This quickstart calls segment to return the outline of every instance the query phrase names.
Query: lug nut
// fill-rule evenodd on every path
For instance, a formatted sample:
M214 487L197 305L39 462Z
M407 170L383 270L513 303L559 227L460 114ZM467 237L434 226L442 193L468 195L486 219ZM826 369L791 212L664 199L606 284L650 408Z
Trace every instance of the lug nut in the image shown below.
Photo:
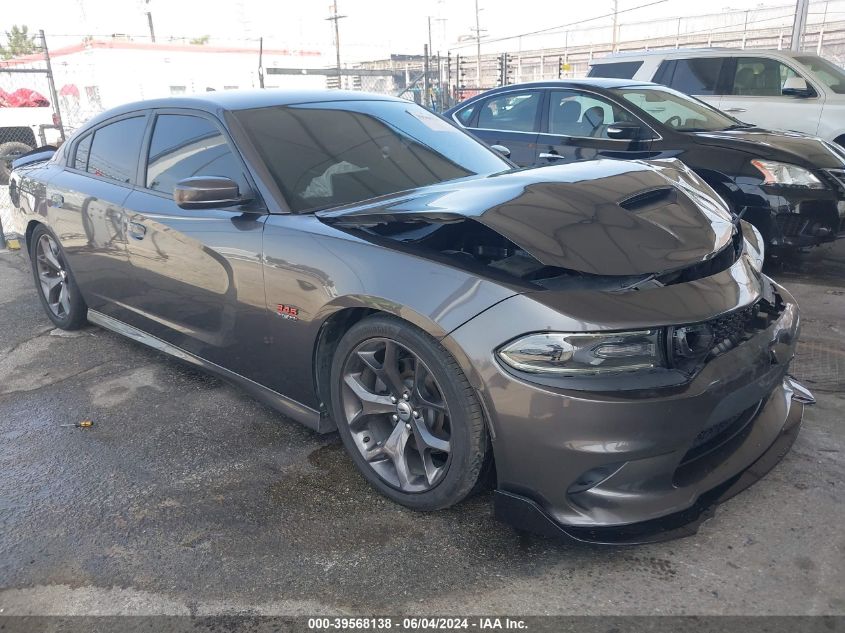
M420 416L420 412L415 410L414 410L412 414L414 418L419 418Z
M397 422L398 420L399 419L397 414L393 414L391 417L394 422Z
M406 423L405 426L407 430L411 430L412 427L410 423Z
M403 398L405 401L409 400L409 395L407 392L403 394Z
M394 396L392 396L391 395L390 400L392 404L396 404L397 402L397 398Z

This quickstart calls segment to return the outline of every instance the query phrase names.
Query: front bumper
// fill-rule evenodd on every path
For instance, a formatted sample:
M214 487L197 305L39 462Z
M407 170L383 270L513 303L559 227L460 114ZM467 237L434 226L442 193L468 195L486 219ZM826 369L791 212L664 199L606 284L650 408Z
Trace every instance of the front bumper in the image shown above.
M759 227L766 225L768 219L769 230L762 232L768 236L767 247L777 249L801 248L815 246L833 241L842 236L845 229L845 192L841 192L839 188L830 190L790 190L780 187L762 187L762 195L748 196L748 203L743 218L750 221Z
M480 391L491 427L498 479L496 516L521 528L594 542L621 543L664 539L691 533L714 505L751 484L768 471L789 448L800 425L804 405L793 397L805 391L786 374L798 339L799 317L793 298L783 289L764 277L782 297L786 306L776 321L734 349L710 361L691 381L681 386L639 391L590 392L560 389L523 380L502 368L494 359L474 358L473 365L479 369ZM507 318L511 299L488 311L451 335L464 348L478 346L484 338L499 336L501 317ZM675 299L700 297L706 291L707 279L688 288L675 287ZM546 312L527 321L526 331L557 328Z

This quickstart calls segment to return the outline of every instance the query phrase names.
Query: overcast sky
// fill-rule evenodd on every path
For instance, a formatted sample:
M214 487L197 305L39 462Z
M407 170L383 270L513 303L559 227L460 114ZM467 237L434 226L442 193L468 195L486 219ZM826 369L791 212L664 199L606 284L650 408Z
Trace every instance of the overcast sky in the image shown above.
M148 34L145 11L152 11L157 38L208 36L222 44L224 39L239 40L264 36L268 45L317 50L333 55L333 40L330 22L325 19L330 13L330 0L148 0L5 0L1 17L6 29L12 24L27 24L31 30L45 29L52 48L87 35L99 36L120 33L143 37ZM475 0L338 0L339 14L347 16L340 22L342 51L347 61L377 58L392 53L420 53L427 38L427 17L432 16L432 48L442 52L455 47L461 36L470 36L475 25ZM493 39L586 20L612 12L612 0L479 0L481 25L489 39ZM620 25L632 23L673 17L725 12L726 8L742 10L764 7L785 7L787 13L795 1L717 0L713 3L703 3L692 0L618 0ZM508 42L507 47L528 49L550 44L550 35L543 38L529 37ZM608 26L611 18L606 17L571 27L578 28ZM489 50L504 50L505 43L490 43ZM472 46L462 51L472 54ZM551 38L563 38L561 32Z

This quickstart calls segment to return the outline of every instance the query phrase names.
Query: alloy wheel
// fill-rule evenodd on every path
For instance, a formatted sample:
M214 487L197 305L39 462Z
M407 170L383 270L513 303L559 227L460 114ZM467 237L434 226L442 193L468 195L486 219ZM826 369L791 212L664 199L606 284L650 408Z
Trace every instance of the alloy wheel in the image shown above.
M449 466L451 454L451 421L449 409L437 380L423 361L410 349L389 338L371 338L359 344L347 358L342 373L342 395L343 413L355 445L373 470L388 484L405 492L419 493L432 489L441 481Z
M36 269L41 291L51 312L59 319L64 319L68 317L71 309L69 280L65 263L57 243L51 236L44 234L39 237L36 247Z

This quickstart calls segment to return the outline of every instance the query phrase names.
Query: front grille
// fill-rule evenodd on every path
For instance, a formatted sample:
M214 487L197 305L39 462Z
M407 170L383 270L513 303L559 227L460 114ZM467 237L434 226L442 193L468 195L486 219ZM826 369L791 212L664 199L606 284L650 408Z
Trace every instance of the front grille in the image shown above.
M825 171L835 180L844 193L845 191L845 169L829 169Z
M775 216L775 220L776 224L784 236L800 236L805 230L811 219L805 215L793 214L782 214Z
M780 296L773 291L772 300L760 299L754 304L701 323L670 328L667 335L669 362L672 367L692 374L704 363L729 351L757 333L768 328L781 314L785 306Z
M741 445L751 431L753 422L765 401L761 400L739 413L715 424L701 431L694 439L690 448L681 460L673 476L673 483L677 486L683 486L688 485L700 479L721 463Z

